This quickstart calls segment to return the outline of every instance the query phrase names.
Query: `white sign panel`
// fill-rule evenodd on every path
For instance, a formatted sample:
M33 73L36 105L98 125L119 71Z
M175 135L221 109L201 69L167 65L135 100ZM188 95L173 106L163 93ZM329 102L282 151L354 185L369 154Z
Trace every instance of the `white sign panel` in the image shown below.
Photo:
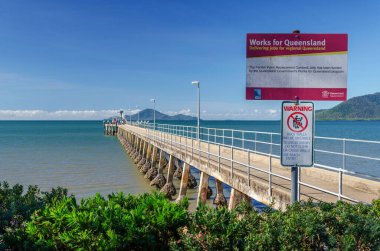
M293 100L296 95L302 100L310 100L330 101L334 100L345 101L347 98L347 71L348 49L348 34L293 34L247 34L247 39L246 46L247 50L246 73L246 100Z
M281 164L284 166L299 166L308 167L313 165L314 161L313 151L314 131L314 104L311 102L301 102L299 103L286 101L282 103L282 117L281 148Z

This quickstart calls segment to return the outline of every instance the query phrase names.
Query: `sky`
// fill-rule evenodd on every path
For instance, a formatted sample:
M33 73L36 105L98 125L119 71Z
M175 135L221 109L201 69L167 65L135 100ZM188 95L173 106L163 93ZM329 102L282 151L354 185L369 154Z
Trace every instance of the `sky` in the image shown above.
M245 101L246 33L289 33L298 28L303 33L348 33L349 41L348 66L348 97L380 92L380 77L377 60L380 56L380 20L379 15L380 1L260 1L208 1L194 0L190 1L168 0L164 1L90 0L0 0L0 119L101 119L115 114L122 108L129 114L145 108L153 108L150 98L156 98L156 110L172 115L180 113L195 115L197 103L196 88L190 83L197 79L201 84L201 113L203 119L241 119L245 120L280 119L281 101ZM333 107L338 102L316 102L316 109Z

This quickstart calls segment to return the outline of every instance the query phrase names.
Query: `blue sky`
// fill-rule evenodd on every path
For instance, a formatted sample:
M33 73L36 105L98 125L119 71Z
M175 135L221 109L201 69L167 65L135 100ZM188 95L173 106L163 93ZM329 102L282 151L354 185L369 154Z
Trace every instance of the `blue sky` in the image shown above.
M378 69L380 34L379 1L312 1L164 1L68 0L64 1L44 0L29 1L11 0L0 2L0 119L97 119L115 113L118 109L133 110L151 107L150 98L157 99L157 110L171 114L181 113L194 114L196 110L196 90L190 83L194 80L201 80L202 116L206 119L279 119L280 101L245 101L245 33L285 33L298 29L305 33L349 33L349 60L348 97L372 93L380 91L380 75ZM337 104L336 102L316 102L316 108L327 108Z

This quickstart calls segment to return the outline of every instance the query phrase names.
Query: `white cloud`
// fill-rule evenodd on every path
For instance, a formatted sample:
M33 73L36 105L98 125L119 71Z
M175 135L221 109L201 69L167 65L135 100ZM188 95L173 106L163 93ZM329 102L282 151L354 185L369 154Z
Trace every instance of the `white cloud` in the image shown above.
M98 120L114 116L119 114L120 109L116 110L61 110L55 111L33 110L0 110L0 120Z
M227 120L225 119L234 120L275 120L280 119L280 110L272 109L238 109L235 111L231 109L226 110L225 112L220 111L210 112L205 113L203 117L201 117L205 119L218 120Z
M190 109L183 109L185 110L181 110L177 113L181 114L186 115L192 115L192 113Z
M269 112L268 113L272 115L277 113L280 111L273 109L269 109L265 111Z
M123 110L126 115L136 114L143 109L120 109L98 110L59 110L55 111L37 110L0 110L0 120L99 120L113 116L119 115L119 111ZM276 119L280 119L280 109L237 109L229 108L224 111L215 110L217 111L202 111L202 119L219 120L231 119L232 120L255 120ZM183 109L176 111L168 111L163 113L170 115L182 114L187 115L194 116L198 115L190 110L192 109Z
M190 116L194 116L195 114L191 112L191 109L181 109L183 110L175 111L170 111L164 112L167 114L171 116L181 114Z
M135 108L137 109L131 109L133 110L129 109L125 110L124 109L125 115L131 115L136 114L142 110L140 109L139 109Z

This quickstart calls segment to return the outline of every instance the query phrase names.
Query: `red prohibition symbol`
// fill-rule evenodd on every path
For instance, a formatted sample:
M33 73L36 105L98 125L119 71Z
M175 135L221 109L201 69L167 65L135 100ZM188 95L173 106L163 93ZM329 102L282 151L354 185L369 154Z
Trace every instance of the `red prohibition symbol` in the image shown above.
M305 114L304 114L300 112L295 112L291 114L290 114L287 120L287 125L290 130L297 133L302 132L307 128L308 124L308 120Z

